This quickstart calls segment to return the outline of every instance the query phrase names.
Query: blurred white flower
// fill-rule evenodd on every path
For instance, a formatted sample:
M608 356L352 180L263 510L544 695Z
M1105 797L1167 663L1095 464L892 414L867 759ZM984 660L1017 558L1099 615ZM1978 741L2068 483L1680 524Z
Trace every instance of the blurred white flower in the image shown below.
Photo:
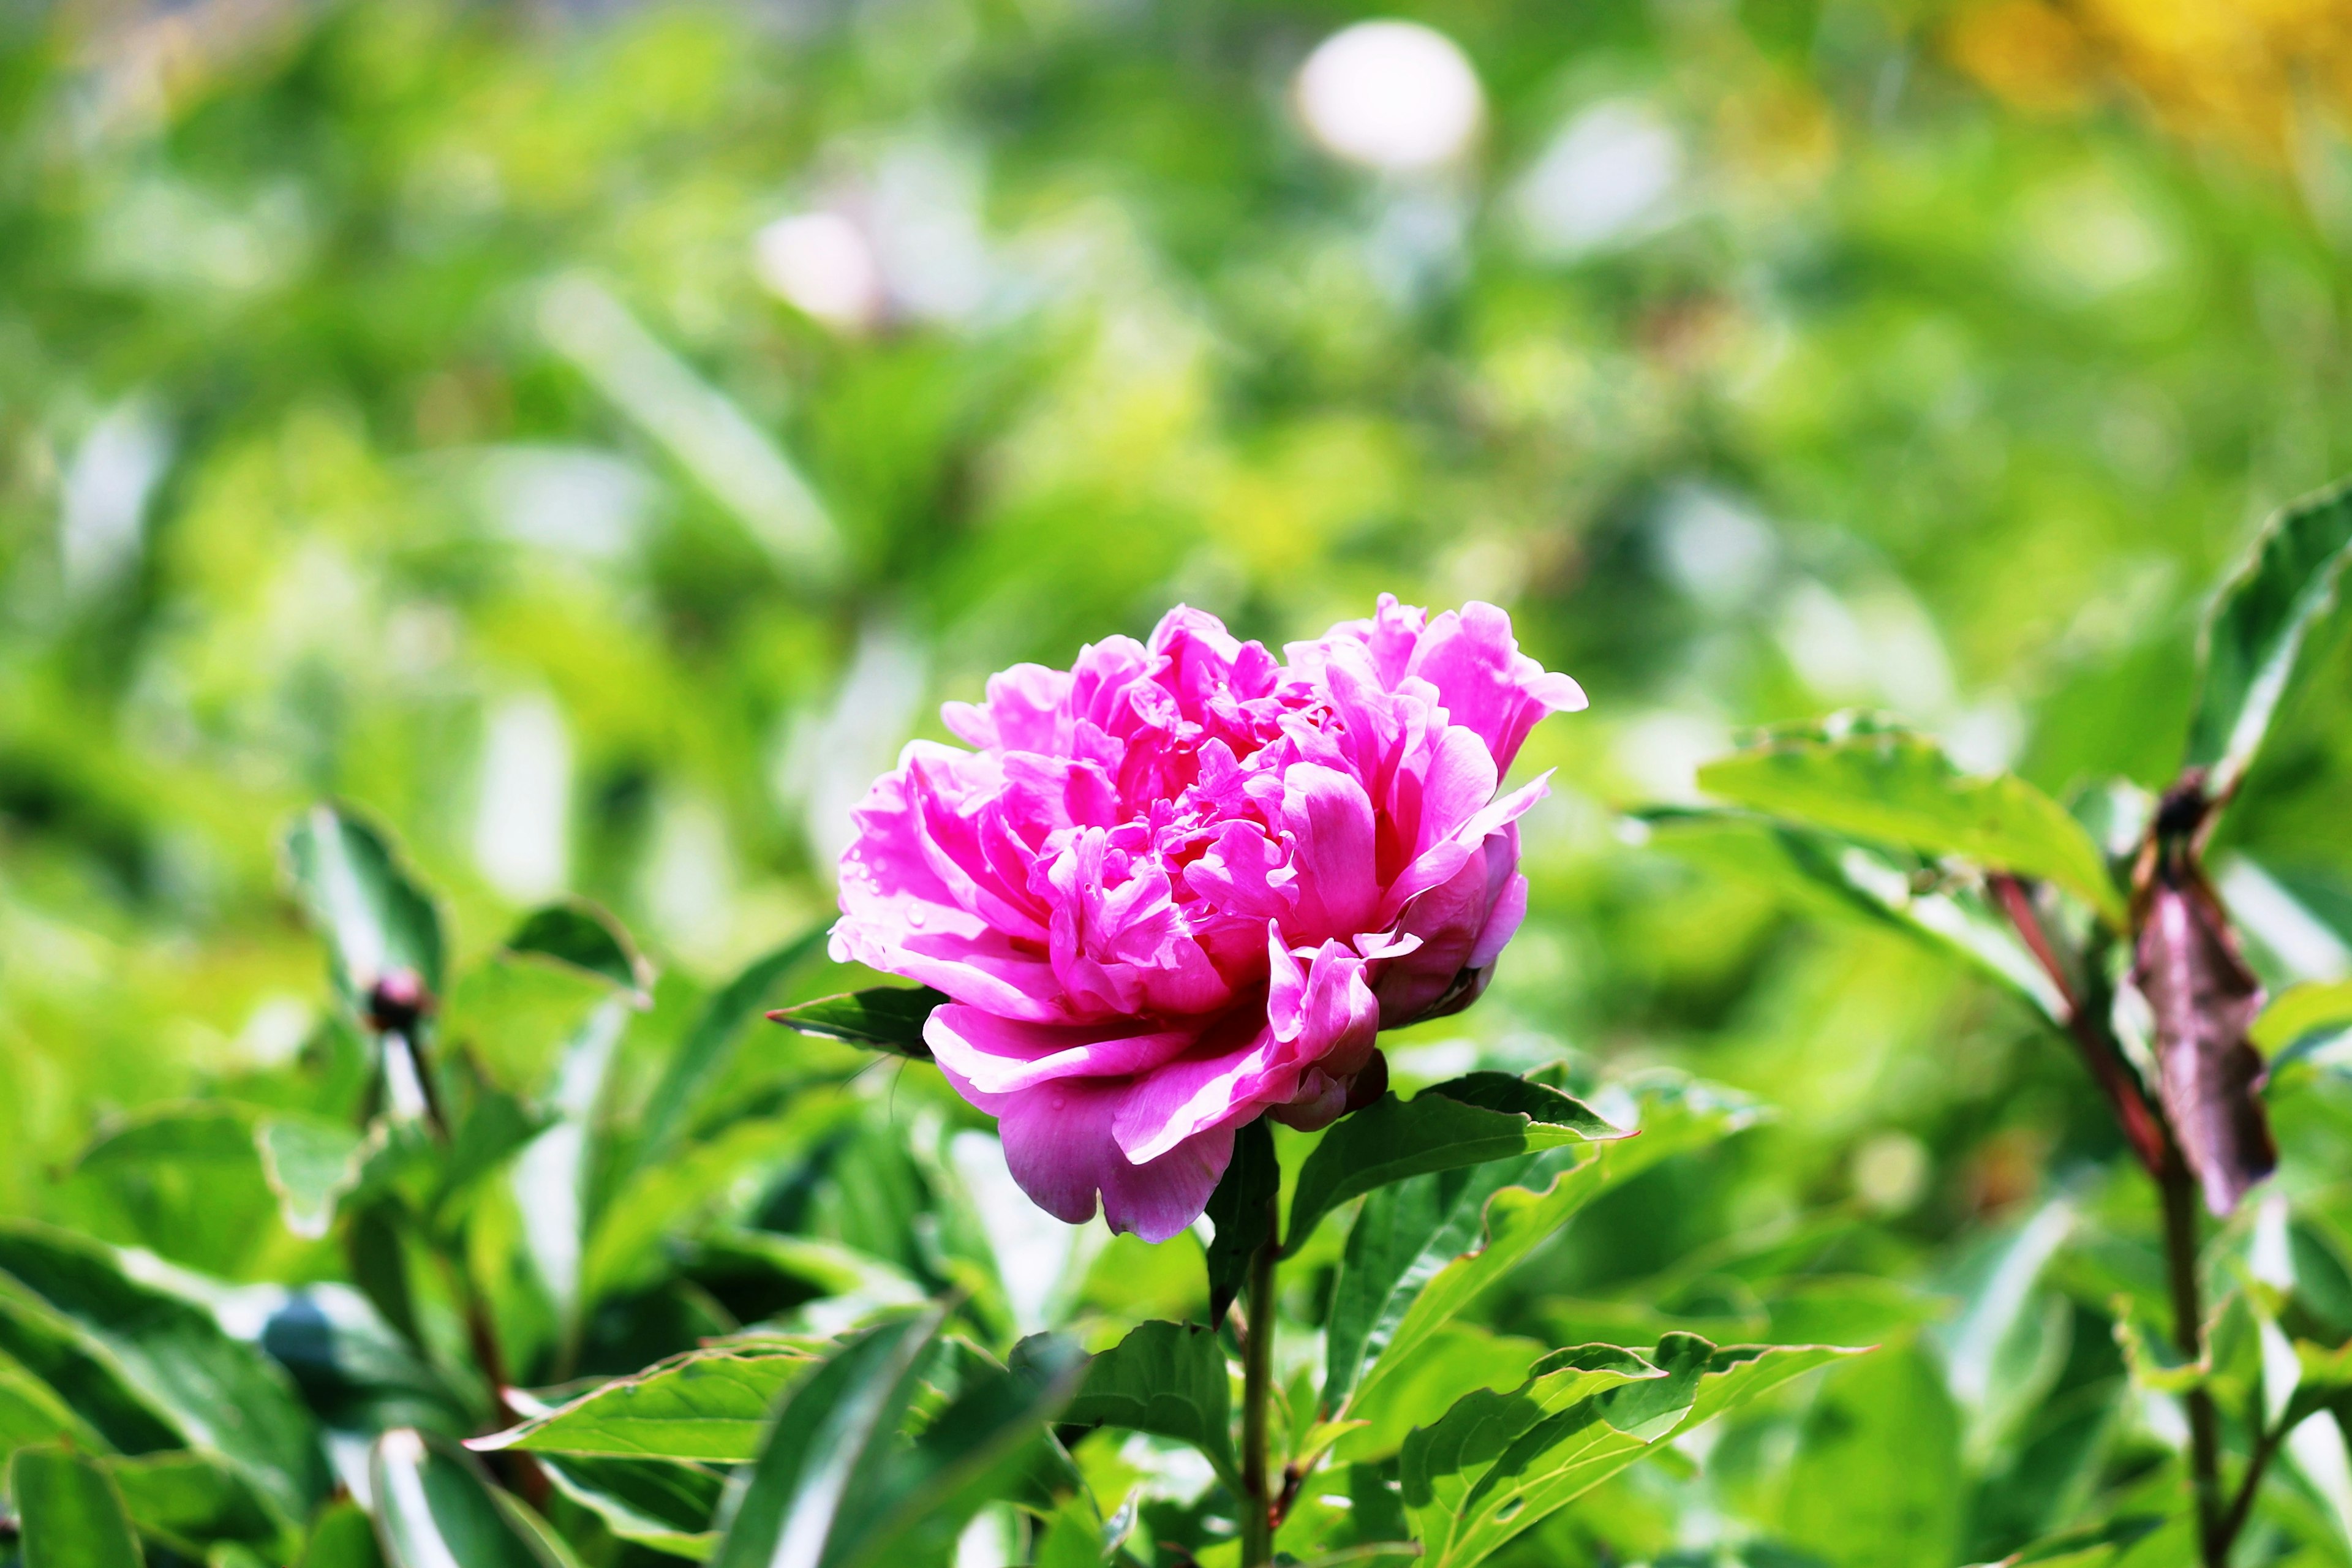
M1429 170L1454 162L1469 150L1484 121L1484 96L1477 76L1462 50L1444 35L1419 24L1391 19L1360 23L1333 35L1314 50L1298 73L1296 89L1297 111L1315 140L1339 158L1382 172L1402 174Z
M477 865L494 888L518 904L540 901L563 890L569 872L569 813L572 753L565 719L551 696L533 691L502 700L487 713L473 848Z

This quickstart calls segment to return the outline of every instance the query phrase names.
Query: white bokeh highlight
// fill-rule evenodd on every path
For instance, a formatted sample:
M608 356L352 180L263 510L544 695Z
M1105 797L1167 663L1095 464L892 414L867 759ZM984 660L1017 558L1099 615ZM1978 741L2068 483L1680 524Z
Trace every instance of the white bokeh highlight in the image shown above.
M1302 122L1318 143L1340 159L1382 173L1409 174L1433 170L1459 161L1472 148L1485 121L1485 95L1471 62L1452 40L1424 25L1397 20L1378 20L1351 26L1326 39L1306 60L1296 81L1296 104Z

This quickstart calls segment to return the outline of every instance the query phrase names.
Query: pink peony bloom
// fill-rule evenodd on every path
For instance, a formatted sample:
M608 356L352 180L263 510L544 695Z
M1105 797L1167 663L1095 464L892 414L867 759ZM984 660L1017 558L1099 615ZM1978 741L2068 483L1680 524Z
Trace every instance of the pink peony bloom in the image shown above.
M1066 1222L1083 1223L1101 1205L1110 1227L1162 1241L1198 1218L1229 1161L1235 1130L1268 1112L1296 1127L1317 1128L1380 1093L1386 1078L1376 1033L1468 1005L1526 910L1516 819L1546 792L1542 778L1498 800L1498 784L1538 719L1586 705L1577 683L1519 654L1505 612L1479 603L1433 618L1384 595L1376 616L1287 648L1287 664L1192 608L1171 610L1145 646L1120 637L1084 648L1071 671L1021 665L991 679L983 704L948 704L945 720L976 752L917 741L854 815L860 836L844 857L833 953L944 991L925 1037L952 1087L999 1122L1010 1171L1034 1201Z

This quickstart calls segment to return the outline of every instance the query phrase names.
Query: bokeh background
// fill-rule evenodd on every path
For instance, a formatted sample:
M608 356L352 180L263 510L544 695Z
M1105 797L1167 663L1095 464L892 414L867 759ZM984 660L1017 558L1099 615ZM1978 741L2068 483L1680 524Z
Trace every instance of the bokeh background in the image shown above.
M1549 1255L1519 1313L1530 1333L1701 1248L1832 1216L1863 1221L1857 1267L1927 1279L2115 1149L2095 1097L2023 1011L1900 938L1821 920L1771 886L1675 860L1622 826L1623 806L1690 798L1692 768L1754 723L1885 707L2057 791L2107 772L2162 784L2178 752L2199 606L2269 508L2352 467L2352 12L2332 0L1459 0L1365 32L1354 5L1240 0L787 0L722 5L204 0L0 7L0 1207L137 1234L136 1217L83 1208L60 1173L107 1112L217 1085L299 1047L323 994L274 856L289 815L324 794L374 813L448 896L462 951L485 952L529 904L575 889L617 910L673 976L709 978L825 918L847 808L942 700L1190 601L1273 643L1367 613L1376 595L1507 605L1528 649L1585 684L1591 710L1546 725L1521 766L1560 770L1527 833L1534 911L1482 1007L1397 1043L1404 1078L1579 1053L1599 1070L1679 1063L1779 1106L1778 1125L1643 1184ZM2273 978L2352 964L2351 667L2339 655L2297 700L2237 830L2226 886Z

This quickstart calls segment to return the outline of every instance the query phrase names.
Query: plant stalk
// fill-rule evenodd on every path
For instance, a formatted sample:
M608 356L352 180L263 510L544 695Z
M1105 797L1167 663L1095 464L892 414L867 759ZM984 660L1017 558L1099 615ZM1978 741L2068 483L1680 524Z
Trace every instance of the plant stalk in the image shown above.
M2164 1212L2167 1263L2174 1318L2174 1339L2181 1356L2192 1363L2201 1358L2201 1304L2198 1273L2197 1185L2177 1154L2158 1180ZM2190 1430L2191 1473L2202 1561L2206 1568L2226 1568L2234 1531L2224 1519L2221 1483L2219 1416L2209 1390L2200 1384L2189 1391L2184 1401Z
M1265 1241L1253 1258L1247 1283L1247 1332L1244 1346L1241 1521L1242 1568L1265 1568L1272 1563L1276 1499L1271 1481L1268 1450L1276 1314L1276 1275L1279 1244L1271 1223Z

